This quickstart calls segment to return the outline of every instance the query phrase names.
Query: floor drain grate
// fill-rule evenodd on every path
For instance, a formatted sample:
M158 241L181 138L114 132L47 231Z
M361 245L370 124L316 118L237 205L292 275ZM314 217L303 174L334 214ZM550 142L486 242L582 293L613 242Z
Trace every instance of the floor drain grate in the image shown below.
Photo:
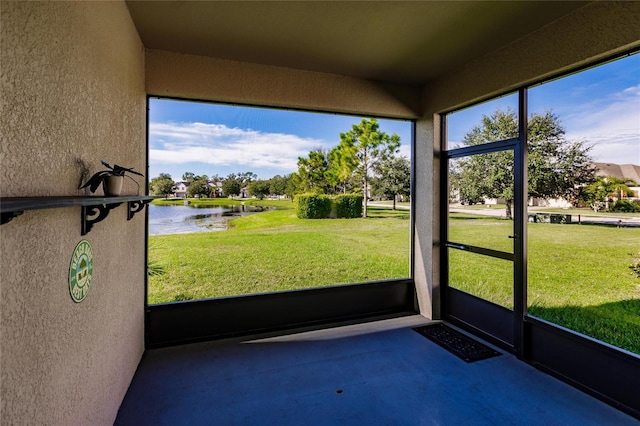
M444 324L440 323L414 328L414 330L468 363L477 361L500 355L500 353L468 336L453 329Z

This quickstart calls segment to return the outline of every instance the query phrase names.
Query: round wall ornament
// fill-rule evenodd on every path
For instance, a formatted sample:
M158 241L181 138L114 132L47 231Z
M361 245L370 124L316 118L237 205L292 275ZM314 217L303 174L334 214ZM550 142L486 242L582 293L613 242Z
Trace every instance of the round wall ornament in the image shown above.
M90 244L87 240L81 240L74 249L71 260L69 270L69 289L71 297L75 303L79 303L83 301L86 296L90 286L93 272L94 262L94 257L93 250Z

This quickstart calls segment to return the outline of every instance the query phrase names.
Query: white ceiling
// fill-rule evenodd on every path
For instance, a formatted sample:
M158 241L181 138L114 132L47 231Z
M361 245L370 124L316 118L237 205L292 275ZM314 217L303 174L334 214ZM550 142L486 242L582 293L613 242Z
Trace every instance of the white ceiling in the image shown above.
M588 3L573 1L358 1L126 1L134 23L146 48L164 50L248 62L352 76L381 81L413 85L420 85L475 58L501 47Z

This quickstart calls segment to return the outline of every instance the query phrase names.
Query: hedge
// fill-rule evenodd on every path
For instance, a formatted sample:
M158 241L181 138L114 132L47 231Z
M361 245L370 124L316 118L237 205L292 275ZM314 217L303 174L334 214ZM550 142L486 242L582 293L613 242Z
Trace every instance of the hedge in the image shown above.
M332 217L343 218L357 218L362 217L363 207L362 208L363 196L356 194L345 194L332 197L326 195L312 194L300 194L295 197L297 218L306 219L320 219Z
M295 197L297 217L303 219L317 219L328 218L331 212L331 198L325 195L307 194L300 194Z
M336 210L336 214L338 218L358 218L362 217L363 209L363 196L356 194L343 194L335 197L333 201L334 201Z
M626 200L617 200L611 208L611 212L640 212L640 202L637 200L630 201Z

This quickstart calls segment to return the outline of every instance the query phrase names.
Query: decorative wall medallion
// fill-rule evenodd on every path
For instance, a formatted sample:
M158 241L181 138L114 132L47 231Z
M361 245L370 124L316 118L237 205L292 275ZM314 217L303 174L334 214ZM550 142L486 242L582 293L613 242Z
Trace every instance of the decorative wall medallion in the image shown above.
M93 250L90 244L87 240L81 240L76 246L72 256L69 271L69 289L71 297L75 303L79 303L83 301L86 296L90 286L93 272L94 260Z

